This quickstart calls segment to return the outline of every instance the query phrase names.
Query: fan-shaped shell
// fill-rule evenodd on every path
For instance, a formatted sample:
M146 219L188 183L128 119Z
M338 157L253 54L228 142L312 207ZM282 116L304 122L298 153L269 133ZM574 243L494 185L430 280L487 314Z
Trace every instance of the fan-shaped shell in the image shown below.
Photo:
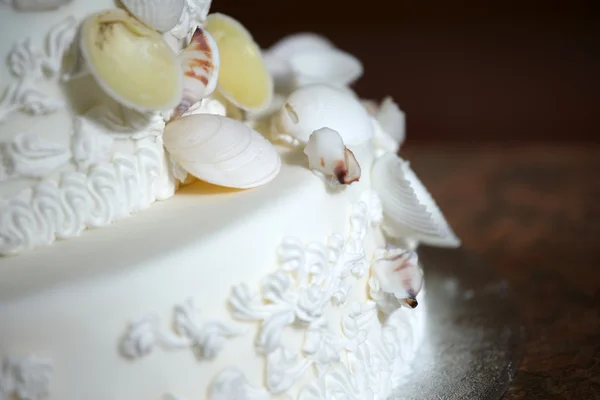
M232 17L218 13L208 15L204 28L213 36L219 48L221 66L218 79L218 89L229 101L238 107L248 111L259 111L267 108L271 101L273 94L273 80L266 67L260 49L244 26Z
M279 134L287 134L302 142L306 143L313 132L323 127L327 127L338 132L347 146L357 145L365 142L373 136L373 128L370 117L365 109L357 99L339 89L323 84L315 84L298 89L289 96L276 119L274 125Z
M443 247L458 247L460 242L447 222L435 201L410 167L408 163L392 153L387 153L376 160L373 165L371 176L372 186L380 197L384 215L383 228L391 237L414 239L427 244Z
M185 0L121 0L121 2L129 12L147 26L161 33L167 32L177 25L182 15L185 4Z
M273 145L262 136L243 123L220 115L202 114L184 116L166 125L163 138L165 147L169 152L174 160L178 163L189 173L199 179L216 185L235 188L250 188L269 183L279 172L281 163L279 155Z
M153 111L164 111L172 109L180 102L182 93L182 67L175 54L164 40L160 34L142 24L122 9L115 9L91 15L83 22L79 42L82 57L88 69L103 90L110 96L124 105L140 112Z

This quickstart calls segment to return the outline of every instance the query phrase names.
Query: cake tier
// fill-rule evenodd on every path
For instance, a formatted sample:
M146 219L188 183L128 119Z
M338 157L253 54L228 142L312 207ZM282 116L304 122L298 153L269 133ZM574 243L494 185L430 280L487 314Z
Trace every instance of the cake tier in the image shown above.
M30 398L41 399L48 388L50 400L102 400L159 399L168 394L181 399L224 399L272 398L331 399L337 392L354 399L385 398L406 372L422 335L424 307L400 309L385 319L370 298L369 267L374 248L382 245L377 228L372 226L380 212L370 199L368 171L357 184L334 191L305 167L306 158L300 150L280 150L284 164L278 177L268 185L247 191L232 191L197 182L180 190L173 198L111 226L85 232L82 236L0 261L0 353L6 364L3 384L13 393L34 393ZM371 148L353 149L364 170L369 171L372 160Z

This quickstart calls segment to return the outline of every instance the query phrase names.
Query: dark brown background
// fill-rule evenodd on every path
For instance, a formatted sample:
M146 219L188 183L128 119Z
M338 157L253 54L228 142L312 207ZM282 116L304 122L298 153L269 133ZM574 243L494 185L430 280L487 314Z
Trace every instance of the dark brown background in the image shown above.
M453 141L458 140L596 140L598 136L598 108L600 101L600 19L592 1L492 1L478 0L458 1L436 0L425 1L389 0L385 1L311 0L294 1L290 0L213 0L213 9L235 16L248 28L262 47L267 47L287 33L312 31L324 34L340 47L358 56L364 62L365 74L355 87L363 97L381 98L390 93L406 113L410 141L435 140Z
M525 354L516 377L503 399L508 400L600 400L600 145L598 123L600 116L600 19L594 1L409 1L401 0L353 2L346 0L214 0L213 9L233 15L245 24L262 47L267 47L286 34L304 31L322 32L340 47L358 56L364 62L365 74L355 87L362 97L380 99L390 93L407 114L408 141L402 152L436 198L467 250L478 255L509 282L518 297L527 336Z

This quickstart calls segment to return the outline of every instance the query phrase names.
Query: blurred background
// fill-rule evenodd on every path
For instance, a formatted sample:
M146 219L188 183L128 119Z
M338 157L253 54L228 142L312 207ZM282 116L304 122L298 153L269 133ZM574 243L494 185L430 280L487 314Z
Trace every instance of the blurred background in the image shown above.
M398 0L358 2L339 0L264 0L258 1L214 0L212 10L226 13L242 21L264 49L287 34L308 31L324 34L342 49L356 55L364 64L365 74L354 86L361 97L380 100L390 94L407 115L407 140L401 152L431 192L460 238L463 249L481 260L509 283L517 298L527 337L524 356L515 379L502 399L553 400L600 400L600 126L600 15L597 1L481 1L412 1Z
M356 55L364 64L365 74L354 87L362 97L378 99L390 93L407 114L408 136L410 141L506 141L513 140L598 141L597 108L600 104L600 18L596 1L575 0L565 1L484 1L468 0L460 2L437 0L428 1L376 0L357 2L338 0L304 0L300 2L277 0L246 1L234 0L213 0L213 10L226 13L241 20L262 47L267 47L286 34L311 31L325 35L339 47Z

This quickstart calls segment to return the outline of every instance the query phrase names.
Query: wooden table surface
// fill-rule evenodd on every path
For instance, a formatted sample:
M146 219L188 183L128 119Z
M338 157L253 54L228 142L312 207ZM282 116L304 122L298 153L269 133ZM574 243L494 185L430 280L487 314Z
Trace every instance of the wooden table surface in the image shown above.
M600 144L561 145L527 144L522 143L494 145L408 145L399 153L408 160L434 196L449 221L463 242L463 247L479 256L511 284L521 304L521 314L526 330L526 349L517 374L503 399L577 400L600 399Z

